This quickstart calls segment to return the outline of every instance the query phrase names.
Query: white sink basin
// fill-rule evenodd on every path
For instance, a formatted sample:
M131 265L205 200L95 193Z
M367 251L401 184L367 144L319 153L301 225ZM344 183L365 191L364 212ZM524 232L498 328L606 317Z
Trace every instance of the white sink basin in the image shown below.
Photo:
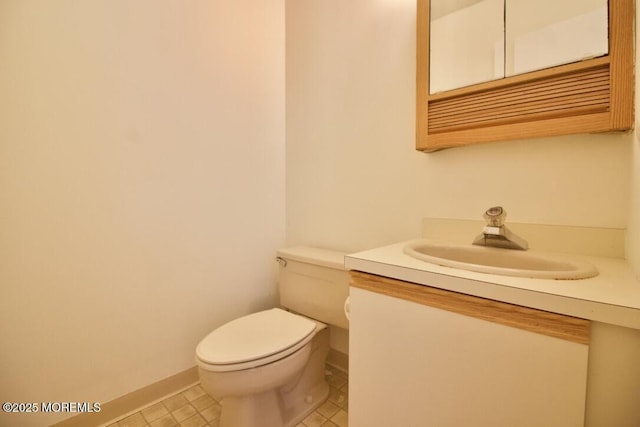
M472 271L491 274L532 278L549 279L582 279L596 276L598 272L596 268L588 262L560 254L504 249L470 245L457 245L440 242L422 240L407 244L404 249L404 253L414 258L438 265Z

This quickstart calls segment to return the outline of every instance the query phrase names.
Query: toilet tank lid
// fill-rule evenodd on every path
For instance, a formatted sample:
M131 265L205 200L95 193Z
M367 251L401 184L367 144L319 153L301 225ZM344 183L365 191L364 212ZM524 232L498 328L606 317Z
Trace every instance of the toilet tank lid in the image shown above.
M278 250L277 254L280 258L323 266L336 269L345 270L344 263L344 258L346 254L342 252L311 247L305 246L298 246L296 247L286 248Z

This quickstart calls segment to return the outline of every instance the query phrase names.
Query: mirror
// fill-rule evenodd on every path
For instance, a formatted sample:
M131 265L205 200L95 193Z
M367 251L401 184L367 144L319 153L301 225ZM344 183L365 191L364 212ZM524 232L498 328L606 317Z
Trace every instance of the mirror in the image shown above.
M465 54L441 69L433 68L435 76L431 79L432 48L434 57L445 54L431 44L431 27L437 27L441 19L457 13L464 15L466 9L488 7L495 0L431 0L417 0L416 63L416 149L425 152L479 143L586 133L625 131L632 128L634 120L634 36L635 0L501 0L507 21L503 21L503 47L496 41L494 29L485 30L493 35L486 38L484 49L494 58L477 68L486 68L482 77L466 78L466 72L475 66L468 61L473 52ZM460 88L446 81L447 74L456 75L463 69L466 80ZM479 20L460 17L459 21L466 22L463 33L475 26ZM503 60L504 78L493 79L499 75L500 49L504 52ZM533 19L534 12L528 8L543 4L539 10L540 17ZM518 30L516 25L508 22L526 21L527 25ZM596 44L582 44L596 35ZM546 39L553 39L551 45L541 43ZM485 80L479 83L469 83L474 80ZM437 94L429 88L439 88ZM561 43L558 34L563 34Z
M432 0L430 37L431 43L430 93L436 93L505 77L504 76L504 0L461 0L456 2L449 0Z
M515 75L605 55L608 53L608 19L607 0L430 0L430 94L437 93Z
M608 17L607 0L506 0L505 17L506 60L505 65L505 75L510 76L602 56L608 54Z

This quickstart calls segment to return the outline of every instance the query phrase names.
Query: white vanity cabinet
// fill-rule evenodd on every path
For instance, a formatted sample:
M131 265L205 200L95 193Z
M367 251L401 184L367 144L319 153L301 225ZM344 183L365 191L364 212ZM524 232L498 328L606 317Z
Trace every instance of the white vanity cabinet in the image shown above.
M349 424L353 426L442 427L477 426L504 427L567 427L584 425L589 345L589 321L358 272L352 272L352 284L350 292L350 385Z

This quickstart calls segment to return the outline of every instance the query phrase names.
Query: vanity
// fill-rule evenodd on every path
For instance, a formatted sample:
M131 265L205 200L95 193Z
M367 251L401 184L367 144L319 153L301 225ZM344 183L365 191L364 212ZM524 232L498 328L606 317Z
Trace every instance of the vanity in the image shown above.
M406 253L406 247L416 247L416 241L404 242L348 255L344 262L352 276L350 295L350 424L358 426L536 426L640 426L640 284L630 266L616 253L618 244L591 245L586 241L608 241L601 230L561 230L551 227L528 225L521 234L527 238L533 230L539 239L532 247L548 250L545 245L573 252L572 256L595 267L598 276L575 280L559 280L509 276L471 271L424 261ZM432 220L423 231L424 242L464 240L468 232L439 233L442 224L452 226L449 220ZM553 243L554 236L578 235L584 232L599 235L565 247ZM460 221L449 228L453 230L469 230L478 225ZM584 248L588 255L576 255L575 248ZM614 236L609 241L621 240Z

